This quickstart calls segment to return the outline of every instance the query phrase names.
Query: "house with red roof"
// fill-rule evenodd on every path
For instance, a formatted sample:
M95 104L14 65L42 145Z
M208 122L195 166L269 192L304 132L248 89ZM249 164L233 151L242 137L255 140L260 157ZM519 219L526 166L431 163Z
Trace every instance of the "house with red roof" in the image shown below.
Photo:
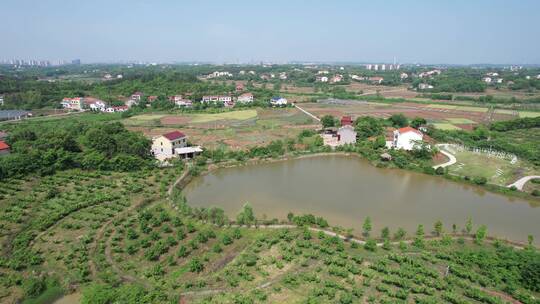
M241 103L250 103L254 101L254 96L253 94L248 92L249 93L244 93L240 95L237 99L238 102Z
M341 126L349 125L351 126L353 125L353 121L351 116L343 116L341 119Z
M240 92L244 91L244 85L242 83L238 83L237 85L236 83L236 92Z
M409 126L401 128L393 130L391 138L387 138L386 144L387 148L401 149L411 151L417 143L417 142L422 141L424 136L422 132Z
M0 156L9 154L10 152L10 146L6 143L4 141L0 141Z
M152 95L150 96L148 96L147 101L151 103L157 100L158 98L158 96Z
M175 130L176 131L169 132L153 138L152 141L152 152L156 159L163 161L171 158L178 157L184 159L192 158L202 152L201 146L190 147L188 146L187 137L185 134L179 131Z

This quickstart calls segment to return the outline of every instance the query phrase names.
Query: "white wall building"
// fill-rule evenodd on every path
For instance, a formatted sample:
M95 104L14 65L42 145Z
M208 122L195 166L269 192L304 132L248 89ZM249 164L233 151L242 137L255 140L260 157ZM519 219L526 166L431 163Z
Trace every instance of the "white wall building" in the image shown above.
M278 97L272 97L270 101L270 104L274 106L282 106L287 105L288 102L286 98L281 97L277 96Z
M252 93L243 93L238 97L237 101L241 103L250 103L254 101L254 97Z
M340 127L337 132L338 142L339 145L348 144L355 144L356 142L356 136L357 134L354 129L351 125L347 125Z
M422 141L424 135L420 131L415 129L411 127L405 127L393 131L393 139L386 142L386 147L388 148L401 149L409 151L413 149L417 141Z
M83 109L83 98L81 97L77 97L73 98L63 98L62 102L61 103L62 107L66 109L80 111Z

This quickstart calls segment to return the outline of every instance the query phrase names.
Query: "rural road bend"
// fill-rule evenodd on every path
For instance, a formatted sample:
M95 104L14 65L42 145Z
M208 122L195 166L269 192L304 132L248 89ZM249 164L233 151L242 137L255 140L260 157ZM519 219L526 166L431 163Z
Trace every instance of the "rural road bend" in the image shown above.
M534 176L526 176L521 178L515 182L507 186L507 187L511 188L509 187L515 186L518 190L522 190L525 184L529 181L533 179L540 179L540 176L536 176L532 175Z
M444 150L442 149L447 146L445 144L441 144L436 146L441 147L440 152L449 158L449 161L445 162L445 163L433 166L434 169L436 169L440 167L444 168L454 164L458 161L457 160L455 156Z

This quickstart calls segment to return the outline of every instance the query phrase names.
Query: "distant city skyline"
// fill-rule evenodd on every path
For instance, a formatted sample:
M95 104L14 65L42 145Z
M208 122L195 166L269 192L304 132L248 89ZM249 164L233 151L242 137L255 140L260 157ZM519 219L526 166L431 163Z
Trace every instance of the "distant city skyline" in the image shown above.
M244 0L232 1L172 1L118 0L114 1L20 0L3 0L0 12L2 45L0 49L0 60L18 59L35 60L68 60L81 59L82 63L103 63L137 61L146 62L210 62L214 63L301 62L320 62L392 63L395 56L400 63L442 64L540 64L540 28L536 23L540 18L540 1L530 0L515 1L491 0L464 1L395 0L379 1L311 1L307 3L280 0L262 3Z

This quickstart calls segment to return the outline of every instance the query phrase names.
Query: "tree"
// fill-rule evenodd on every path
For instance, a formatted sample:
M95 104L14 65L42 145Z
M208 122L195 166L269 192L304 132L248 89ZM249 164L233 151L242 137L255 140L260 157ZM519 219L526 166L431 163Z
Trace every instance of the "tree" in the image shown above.
M375 118L370 116L366 116L358 118L355 122L355 130L357 133L357 137L363 139L373 136L382 135L384 131L384 129L380 119Z
M394 235L394 239L397 240L401 240L405 237L406 233L406 231L402 228L401 227L399 228L398 229Z
M439 236L442 234L443 230L443 224L441 220L437 220L434 224L434 230L436 235Z
M465 228L466 232L466 233L470 235L472 231L473 225L472 219L469 217L467 220Z
M401 114L395 114L393 115L389 118L388 119L394 127L399 128L400 128L404 127L408 125L408 120L404 115L400 113Z
M487 235L487 228L485 225L481 225L478 229L475 235L475 243L479 245L482 244Z
M375 240L373 239L368 239L364 245L364 248L369 251L375 252L377 248L377 244Z
M321 121L323 128L327 128L334 127L336 123L335 119L333 116L329 115L324 115L321 119Z
M421 126L426 124L428 122L423 118L419 117L415 117L410 123L411 127L415 128L419 128Z
M413 244L415 247L422 248L424 247L424 234L425 236L424 227L421 223L420 226L419 224L416 231L416 235Z
M540 258L537 258L534 260L524 264L521 270L521 281L525 287L531 290L536 292L540 292Z
M188 265L190 272L195 272L197 273L201 272L204 268L204 266L198 257L193 257L195 258L192 258Z
M237 223L240 225L250 225L255 223L255 218L253 210L249 203L245 203L243 207L239 214L237 216Z
M372 222L370 217L368 216L367 216L364 221L363 226L363 232L366 237L369 236L370 233L372 229Z
M390 231L388 227L384 227L381 232L381 236L383 240L389 239L390 235Z

